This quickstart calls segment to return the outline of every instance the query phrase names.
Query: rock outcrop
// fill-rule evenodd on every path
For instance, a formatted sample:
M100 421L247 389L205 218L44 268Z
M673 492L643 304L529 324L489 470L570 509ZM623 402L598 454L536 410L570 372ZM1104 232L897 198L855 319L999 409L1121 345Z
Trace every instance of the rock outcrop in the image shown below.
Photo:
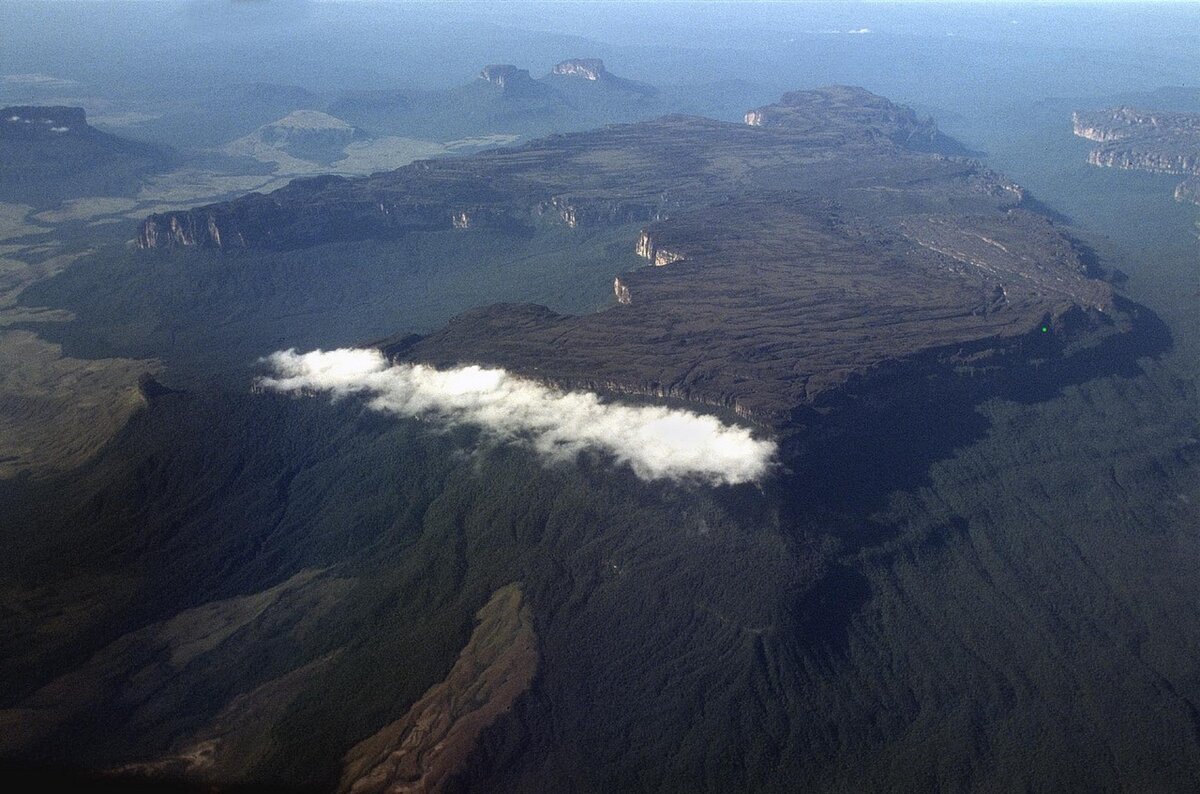
M528 71L509 64L495 64L486 66L480 72L479 79L503 89L516 84L532 83L532 79Z
M881 135L908 149L949 153L962 153L962 147L939 132L932 118L920 118L913 110L857 87L849 86L835 86L813 90L792 92L784 95L779 102L749 111L743 116L746 125L794 130L809 135L829 127L832 120L838 128L860 134Z
M591 81L599 81L611 77L605 68L603 61L597 58L578 58L565 60L555 65L552 70L552 74L563 76L575 77Z
M1200 114L1147 111L1125 106L1112 109L1073 113L1073 127L1075 135L1099 143L1088 155L1088 163L1097 166L1190 176L1174 190L1175 199L1182 201L1197 201L1196 177L1200 176Z
M549 84L566 93L572 101L577 102L586 97L602 97L609 102L618 103L610 109L619 111L622 96L636 104L653 96L658 92L653 87L617 76L607 70L602 60L597 58L576 58L563 61L555 65L546 80Z
M1200 204L1200 177L1190 177L1176 186L1174 195L1176 200L1181 201L1185 201Z

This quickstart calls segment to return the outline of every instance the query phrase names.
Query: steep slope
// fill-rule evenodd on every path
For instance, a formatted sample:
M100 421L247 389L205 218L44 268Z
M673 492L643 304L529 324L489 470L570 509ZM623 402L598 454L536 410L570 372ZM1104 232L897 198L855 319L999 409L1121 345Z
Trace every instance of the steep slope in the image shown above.
M528 605L524 602L520 585L512 584L498 590L476 616L479 622L447 678L426 692L403 717L349 750L339 790L365 794L372 792L437 792L446 790L473 754L482 732L502 717L531 686L537 666L536 638Z
M371 310L405 322L403 303L372 307L312 270L347 269L375 243L386 266L359 271L367 291L379 291L388 269L459 257L517 268L511 241L562 246L522 276L550 280L589 238L619 275L613 307L574 317L527 305L498 305L468 313L433 334L377 343L397 359L500 363L533 378L659 403L715 404L772 427L783 463L758 483L718 487L643 479L597 454L549 464L519 437L494 442L469 425L446 427L369 411L359 399L291 398L248 390L147 392L148 406L82 470L43 481L1 483L0 698L4 761L68 766L140 780L336 788L340 783L449 784L466 791L959 790L1005 782L1020 788L1194 789L1200 776L1197 712L1196 466L1200 459L1194 389L1152 360L1171 340L1154 318L1090 277L1090 253L1027 205L1022 189L972 162L913 152L854 115L830 114L822 124L772 129L673 117L355 180L309 180L267 196L151 218L124 265L152 280L199 270L164 315L191 312L241 338L264 332L248 293L285 294L278 344L326 344L336 331L313 327L322 305L350 328ZM384 243L419 239L435 248L398 263ZM116 316L148 311L138 291ZM635 271L609 246L648 262ZM428 298L416 284L409 306Z
M517 235L554 225L585 229L640 222L648 225L629 244L656 266L616 276L616 306L598 314L570 317L528 307L492 307L465 314L402 354L442 365L469 362L497 365L569 387L682 399L726 408L766 425L784 424L795 410L886 364L939 350L946 366L978 365L1029 336L1063 340L1071 334L1126 326L1107 285L1089 277L1080 247L1047 219L1023 208L1022 188L970 161L911 150L909 143L925 149L938 135L931 123L858 88L789 94L785 104L755 112L772 123L746 126L680 116L564 136L462 159L424 162L363 180L327 179L296 182L275 193L146 219L139 238L143 247L294 248L332 239L393 238L424 231L484 229Z
M1176 200L1198 202L1197 180L1200 176L1200 114L1191 113L1146 111L1127 106L1112 109L1073 113L1074 135L1096 142L1097 146L1089 153L1088 162L1097 166L1139 170L1188 176L1175 189Z

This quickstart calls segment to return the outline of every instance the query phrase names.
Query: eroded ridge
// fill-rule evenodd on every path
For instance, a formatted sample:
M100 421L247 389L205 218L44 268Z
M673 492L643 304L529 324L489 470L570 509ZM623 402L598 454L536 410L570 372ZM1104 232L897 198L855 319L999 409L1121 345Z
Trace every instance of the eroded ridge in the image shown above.
M348 751L339 791L360 794L443 791L469 759L483 730L501 718L533 683L538 657L531 613L519 584L511 584L497 590L477 615L478 624L446 679L430 688L403 716Z

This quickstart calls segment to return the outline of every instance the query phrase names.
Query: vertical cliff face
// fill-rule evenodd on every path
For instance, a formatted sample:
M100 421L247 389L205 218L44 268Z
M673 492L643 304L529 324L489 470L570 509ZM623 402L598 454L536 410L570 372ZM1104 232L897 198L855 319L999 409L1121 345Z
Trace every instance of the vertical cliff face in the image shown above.
M574 77L590 81L598 81L606 79L609 75L602 60L597 58L580 58L565 60L555 65L552 70L552 74L556 75Z
M234 218L218 218L218 212L202 209L197 210L153 215L141 224L138 237L139 246L143 248L162 248L185 247L228 249L249 247Z
M1193 174L1200 173L1200 151L1184 151L1176 150L1162 151L1140 148L1122 148L1102 147L1089 152L1088 161L1092 165L1129 170L1143 170L1169 174Z
M1200 114L1150 111L1121 106L1113 109L1075 112L1072 117L1074 134L1098 144L1088 155L1088 163L1097 166L1185 175L1190 177L1175 188L1174 197L1181 201L1196 201L1197 192L1196 181L1200 174Z
M0 202L54 206L67 199L95 196L136 196L142 188L142 175L167 170L178 162L176 154L165 147L119 137L90 126L83 108L66 106L19 106L0 107Z
M960 154L961 147L941 134L931 118L921 118L910 108L898 104L858 87L846 86L832 86L805 91L787 93L776 103L751 110L744 115L744 123L750 126L789 129L811 133L827 125L830 119L852 120L854 129L879 134L906 148Z
M214 214L208 213L190 212L188 213L173 213L161 216L152 216L140 226L138 241L141 248L190 247L221 248L226 247L229 241L241 237L235 233L223 241L220 227Z
M480 72L479 79L503 89L516 85L532 83L532 79L528 71L509 64L493 64L484 67Z
M683 259L684 255L678 251L670 250L659 245L648 229L643 229L638 236L635 246L635 252L656 266L663 266Z
M1146 111L1127 106L1122 106L1108 110L1092 111L1078 111L1072 114L1074 135L1098 142L1107 142L1160 134L1200 134L1200 114Z
M1115 126L1103 123L1097 118L1096 114L1086 114L1076 111L1072 116L1073 132L1075 136L1098 142L1106 142L1127 137L1131 134L1132 128L1126 124Z
M614 279L614 294L618 303L624 305L628 305L632 303L632 295L627 285L622 280L619 276Z

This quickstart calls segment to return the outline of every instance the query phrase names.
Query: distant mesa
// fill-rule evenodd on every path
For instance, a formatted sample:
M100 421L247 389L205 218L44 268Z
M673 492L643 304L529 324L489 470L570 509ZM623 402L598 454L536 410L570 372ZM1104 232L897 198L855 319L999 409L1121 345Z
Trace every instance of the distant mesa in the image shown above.
M605 68L603 61L597 58L578 58L565 60L555 65L552 70L553 75L582 78L591 81L597 81L611 77Z
M834 86L785 94L777 103L751 110L745 114L744 121L751 126L790 129L810 133L827 126L831 118L846 120L865 134L882 134L890 140L909 149L947 154L965 154L966 150L959 143L940 133L932 118L918 116L911 108L891 102L860 87L848 86Z
M560 62L554 66L547 80L552 84L569 91L573 88L602 88L610 92L631 96L652 96L658 91L652 86L617 76L607 70L603 61L597 58L574 58Z
M329 164L346 156L346 145L369 137L365 131L335 116L316 110L296 110L277 120L264 125L248 136L233 142L227 147L227 151L237 154L246 154L263 159L276 159L281 152L299 159L321 164Z
M531 137L565 131L588 129L608 123L650 118L667 112L670 103L659 100L660 92L652 86L620 77L608 71L598 58L575 58L559 62L551 71L536 77L529 69L510 63L485 64L468 84L431 90L401 89L346 92L324 107L329 113L376 134L440 140L472 138L501 134Z
M337 147L344 146L356 140L368 137L364 131L336 117L323 112L312 110L297 110L278 120L260 128L258 134L261 140L265 143L282 147L332 146Z
M118 137L92 127L88 122L83 108L64 106L23 106L0 107L0 201L25 203L41 206L53 206L65 199L99 195L114 196L132 195L140 189L140 175L170 168L177 160L175 153L166 148Z
M1200 114L1141 110L1126 105L1105 110L1080 111L1073 114L1073 134L1099 144L1089 153L1088 162L1096 166L1188 176L1174 190L1175 199L1200 204Z
M519 68L510 64L492 64L484 67L479 74L480 79L504 89L514 83L530 83L532 79L528 70Z

